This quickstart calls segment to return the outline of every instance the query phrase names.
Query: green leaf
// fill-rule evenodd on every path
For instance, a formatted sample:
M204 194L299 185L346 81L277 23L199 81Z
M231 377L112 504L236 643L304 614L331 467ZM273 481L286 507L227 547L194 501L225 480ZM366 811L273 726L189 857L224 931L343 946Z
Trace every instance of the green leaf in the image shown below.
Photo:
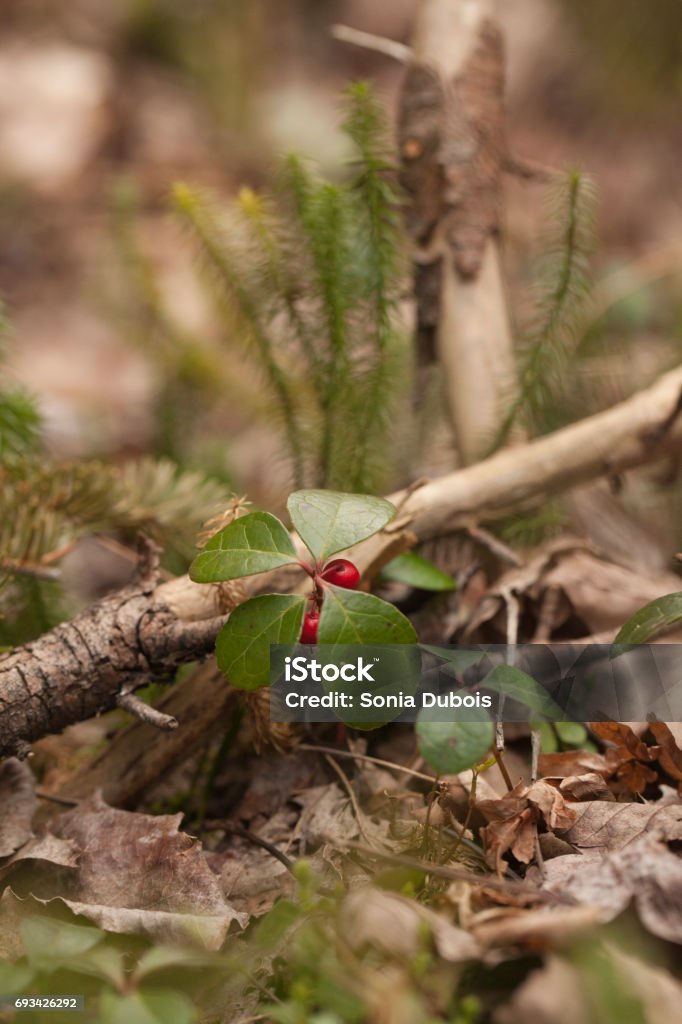
M588 734L586 728L580 723L567 721L569 722L555 722L555 728L559 738L565 746L581 749L584 749L588 739Z
M287 505L294 527L317 561L323 562L330 556L363 540L382 529L396 513L395 507L385 499L364 495L318 490L301 490L290 495Z
M32 983L35 976L34 970L25 964L12 963L5 961L0 961L0 992L4 998L16 995L20 993Z
M193 1006L187 997L180 992L169 990L143 990L138 992L122 996L107 992L103 993L100 999L100 1019L103 1024L189 1024L196 1019Z
M623 625L615 639L613 646L645 643L662 629L675 623L682 619L682 593L673 593L656 599L642 608Z
M221 962L217 957L208 955L189 948L162 946L156 946L147 951L139 960L134 976L137 983L150 974L175 968L209 968L218 966Z
M467 720L467 714L475 715L477 710L463 708L458 711L459 718L455 721L429 720L428 714L438 714L437 709L428 709L420 713L416 726L416 730L421 755L438 774L455 774L473 767L485 758L492 746L494 737L493 724L490 719L477 720L472 717Z
M277 518L266 512L256 512L235 520L212 537L191 564L189 574L191 579L201 583L218 582L256 574L299 561L289 533Z
M381 579L405 584L419 589L438 592L451 591L456 589L456 583L452 578L415 552L406 552L391 560L382 570L380 574Z
M497 665L481 682L481 686L491 689L525 705L535 713L554 720L565 719L566 713L551 699L544 687L526 673L512 666L506 665Z
M303 909L300 904L286 899L280 899L266 915L259 921L255 935L255 943L263 949L272 949L281 941L292 927L299 922L304 913Z
M416 644L416 633L410 621L392 605L373 595L326 585L318 631L318 643L325 644Z
M23 944L29 959L46 958L57 960L63 957L77 956L90 950L105 938L104 933L95 927L75 925L39 915L30 915L21 921L19 928Z
M456 672L464 672L470 667L480 662L487 656L487 652L483 651L451 649L431 645L421 644L421 648L430 653L453 665Z
M263 595L251 599L238 606L232 613L218 635L216 643L216 654L219 667L233 686L243 689L252 690L269 684L269 674L270 644L296 644L300 635L307 599L300 595Z

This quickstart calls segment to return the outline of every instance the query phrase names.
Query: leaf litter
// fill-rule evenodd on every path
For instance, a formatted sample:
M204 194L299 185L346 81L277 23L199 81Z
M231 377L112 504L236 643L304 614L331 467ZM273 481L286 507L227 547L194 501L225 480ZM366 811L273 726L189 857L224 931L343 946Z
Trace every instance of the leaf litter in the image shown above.
M586 977L575 951L632 915L653 941L682 945L682 805L678 793L682 755L671 728L655 721L638 732L625 723L591 724L603 752L576 750L540 755L540 779L503 791L481 774L466 841L486 855L476 858L458 841L473 773L465 772L430 785L423 771L390 771L391 747L384 737L379 764L367 757L367 739L355 740L343 762L343 778L333 774L324 754L315 750L263 755L245 765L246 786L229 811L226 828L203 832L204 843L182 829L183 814L148 814L109 807L96 795L67 811L58 811L34 833L35 799L31 777L23 765L7 767L0 780L6 811L0 836L6 839L1 867L0 944L11 961L22 954L12 935L27 914L69 912L109 933L215 951L249 939L255 921L266 921L289 901L295 906L300 885L296 864L305 859L324 899L335 905L333 933L361 961L371 954L403 984L406 965L429 949L432 966L478 964L488 971L505 962L518 964L518 978L508 997L495 1004L492 1021L503 1024L532 1011L539 1020L580 1021L583 1008L574 992L576 977ZM641 1001L646 1020L657 1023L680 984L664 970L643 964L627 982ZM617 944L608 955L614 971L622 972L625 954ZM646 978L662 986L658 1003L642 990ZM527 974L521 966L527 956L539 957L539 967ZM300 921L285 933L283 950L288 950ZM563 1009L558 993L572 990ZM397 768L406 751L398 740Z

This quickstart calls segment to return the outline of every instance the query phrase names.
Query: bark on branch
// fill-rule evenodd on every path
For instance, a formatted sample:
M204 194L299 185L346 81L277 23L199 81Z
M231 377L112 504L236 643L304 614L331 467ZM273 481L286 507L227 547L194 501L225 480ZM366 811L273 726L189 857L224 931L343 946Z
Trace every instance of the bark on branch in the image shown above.
M116 706L120 695L145 684L151 676L168 676L180 662L198 659L211 652L217 632L237 598L222 586L197 585L185 576L157 585L153 566L146 569L134 584L86 609L77 617L31 643L0 656L0 755L24 754L32 741ZM383 532L355 547L351 556L365 576L370 577L380 565L410 543L439 536L478 521L491 520L540 501L550 495L600 476L620 473L682 446L682 367L663 375L655 384L617 406L526 445L504 451L480 463L389 497L399 508L398 516ZM248 581L250 592L291 591L301 586L301 571L285 569Z

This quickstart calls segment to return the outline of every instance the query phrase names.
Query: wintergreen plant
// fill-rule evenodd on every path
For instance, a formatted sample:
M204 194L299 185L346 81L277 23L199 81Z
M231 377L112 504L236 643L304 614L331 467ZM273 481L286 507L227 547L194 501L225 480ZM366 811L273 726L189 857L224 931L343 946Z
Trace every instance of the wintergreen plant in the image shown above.
M216 639L217 663L232 685L249 691L268 685L270 677L270 645L318 642L322 644L414 644L417 636L409 620L392 605L374 595L354 590L354 584L333 585L330 557L379 532L395 514L395 507L384 499L364 495L317 490L304 490L292 493L286 504L294 526L312 556L312 562L301 561L290 535L279 519L266 512L255 512L234 521L212 536L190 566L190 577L198 583L216 583L270 571L290 565L300 565L312 579L311 594L264 594L241 603L232 613ZM306 638L304 626L312 631Z

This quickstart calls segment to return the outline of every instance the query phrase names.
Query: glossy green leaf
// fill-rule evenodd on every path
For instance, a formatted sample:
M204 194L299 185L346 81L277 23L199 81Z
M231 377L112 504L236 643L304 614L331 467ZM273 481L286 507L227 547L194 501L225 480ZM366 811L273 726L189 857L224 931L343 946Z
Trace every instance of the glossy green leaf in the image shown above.
M358 591L352 591L332 586L326 586L318 631L319 644L412 644L416 642L416 633L410 621L394 606L373 595Z
M481 712L474 709L461 708L457 711L458 719L454 721L430 720L429 716L438 714L438 709L428 709L421 711L416 726L420 752L424 759L438 774L455 774L473 767L484 759L492 746L494 738L493 724L490 719L480 719Z
M319 490L301 490L290 495L287 505L294 527L317 561L324 562L330 556L363 540L382 529L395 514L396 510L392 504L384 499L371 496Z
M306 606L306 598L300 595L263 595L251 599L238 606L232 613L218 635L216 643L216 654L219 667L233 686L244 689L253 690L269 684L270 644L294 644L299 638Z
M682 593L672 593L656 599L642 608L623 625L615 639L614 646L645 643L662 629L682 620ZM623 652L616 650L614 654Z
M495 691L525 705L535 713L554 720L561 720L567 714L552 699L543 686L526 673L512 666L506 665L497 665L481 682L481 686Z
M452 591L457 587L452 577L443 572L430 562L414 552L405 552L392 560L383 568L380 574L380 579L405 584L412 587L424 590L438 592Z
M299 561L289 533L277 518L266 512L256 512L240 518L229 524L212 537L190 565L189 577L196 582L204 583L226 581L271 570Z

